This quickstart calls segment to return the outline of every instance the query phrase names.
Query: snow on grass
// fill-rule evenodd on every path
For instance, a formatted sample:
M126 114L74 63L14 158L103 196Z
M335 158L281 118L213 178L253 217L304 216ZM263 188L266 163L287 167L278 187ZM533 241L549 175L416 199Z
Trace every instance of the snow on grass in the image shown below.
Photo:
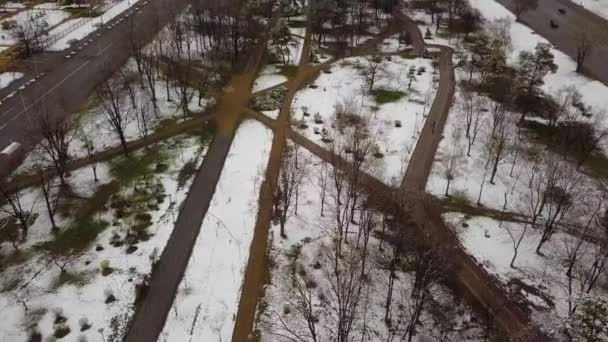
M18 72L5 72L0 74L0 88L4 88L14 81L20 79L25 74Z
M268 160L272 139L272 131L256 121L245 121L238 129L208 211L205 217L185 274L180 285L159 341L227 341L231 339L245 268L247 263L258 210L258 192Z
M48 28L52 28L65 20L71 16L71 12L60 10L34 9L26 9L9 18L2 20L0 23L12 20L16 21L18 25L25 22L31 18L35 18L40 20L40 22L44 21L48 24ZM0 27L0 45L13 45L17 43L17 41L13 36L11 30L6 30Z
M69 43L74 40L79 40L85 37L102 25L116 17L131 7L138 3L138 0L122 0L117 2L107 9L104 13L97 17L93 18L81 18L69 20L50 31L48 36L51 36L74 28L74 30L60 39L54 42L46 49L50 51L60 51L69 48L70 44Z
M608 20L608 0L569 0L574 3L579 5L596 14Z
M252 91L253 93L261 91L275 86L283 83L287 82L287 77L281 74L279 68L275 65L266 65L259 74L254 83Z
M158 108L158 118L154 113L150 92L147 85L142 89L137 80L133 80L132 86L135 94L135 104L138 109L133 109L133 104L126 90L122 90L120 103L125 120L125 127L124 131L126 140L131 141L139 139L142 135L138 127L136 113L142 106L146 106L148 110L148 133L150 134L166 120L173 120L177 122L184 119L183 111L180 107L179 100L179 91L174 85L170 86L168 98L164 80L158 79L155 84L155 90ZM92 107L78 114L79 129L72 132L72 137L69 148L71 158L82 158L88 156L83 136L87 137L91 142L96 152L119 146L120 142L114 130L107 120L102 105L96 102L95 95L88 100ZM214 98L203 98L199 107L198 102L198 93L192 89L192 98L189 104L188 110L195 115L202 113L207 106L212 105ZM37 146L27 157L20 167L16 170L14 174L27 173L34 164L34 159L37 154L46 155L41 152L41 146ZM135 72L133 63L129 62L129 72Z
M149 174L146 180L139 179L131 186L120 189L118 195L124 198L133 199L162 185L163 201L156 197L152 200L155 204L150 206L151 202L141 203L129 199L131 207L144 206L143 212L150 215L150 226L146 228L149 237L136 243L137 249L127 253L128 242L120 246L109 244L115 238L124 239L134 223L131 216L122 219L115 209L103 208L91 219L95 222L105 221L110 225L100 232L90 245L72 256L66 270L73 280L60 285L60 267L52 262L48 253L32 248L33 244L54 239L44 205L38 190L30 189L25 191L29 207L32 198L37 198L34 209L39 215L31 227L27 242L20 247L25 261L9 264L2 274L0 301L0 341L30 342L29 336L34 331L40 332L44 341L50 340L58 326L55 321L58 314L65 318L71 332L60 340L70 342L82 341L81 334L90 342L111 341L113 320L118 324L119 339L132 311L132 306L135 296L134 285L141 276L150 272L153 255L159 256L172 230L177 211L189 188L189 179L179 188L178 183L180 171L186 162L195 157L199 166L204 149L198 137L180 137L157 145L156 150L169 154L166 164L168 168L160 172ZM100 182L94 183L91 170L89 166L73 172L70 180L75 192L81 196L90 196L93 189L112 180L108 165L104 164L100 169ZM64 231L72 219L58 215L60 227ZM81 332L80 321L83 317L87 319L92 328ZM113 271L105 276L101 274L102 263L107 263ZM7 252L13 248L3 242L1 250ZM107 303L110 294L115 297L115 301ZM141 155L145 151L138 151L134 156ZM61 263L63 259L55 259Z
M517 279L532 288L523 287L519 290L519 294L526 298L532 305L535 313L534 317L540 322L548 325L547 328L555 328L567 318L569 301L565 261L567 257L567 244L572 245L573 237L558 231L548 242L543 245L543 257L534 251L540 239L540 232L529 227L518 250L518 254L514 264L515 268L509 267L514 254L513 241L509 232L517 239L524 231L524 224L506 221L502 222L486 217L466 217L462 214L456 213L448 213L443 216L459 234L462 245L486 270L497 276L500 281L506 285L512 284L513 289L518 288L513 281ZM582 248L581 264L588 263L583 267L589 267L591 263L588 258L596 246L585 242ZM591 293L607 296L606 290L599 286ZM579 290L575 289L575 299ZM575 279L574 286L578 286Z
M324 206L324 216L321 216L321 188L320 175L331 167L307 151L300 149L301 165L305 165L306 177L299 191L297 214L291 215L285 226L286 239L280 236L279 224L272 225L269 240L270 277L265 289L265 297L258 307L259 313L256 328L261 331L261 341L283 342L290 341L292 336L310 336L305 320L299 315L297 305L300 298L293 279L301 279L304 294L310 292L311 307L316 319L317 341L329 341L336 337L335 295L330 284L331 274L330 257L333 253L335 233L332 229L335 225L334 208L330 199L336 193L330 184L327 188L327 200ZM353 322L353 336L366 336L369 341L387 340L390 335L384 319L386 296L388 288L388 273L386 264L392 255L392 246L386 241L380 242L382 219L380 214L374 216L374 231L370 235L366 272L369 286L364 288ZM445 306L441 311L455 310L441 323L447 323L453 319L454 329L446 336L448 341L478 341L480 331L471 320L471 312L458 303L444 286L436 285L430 290L435 301L432 305ZM393 292L393 304L391 308L392 326L397 329L403 329L409 318L409 304L413 274L398 269ZM425 310L417 327L416 341L436 341L439 335L437 318ZM359 225L351 224L348 244L343 245L344 261L351 252L356 253ZM390 227L386 231L391 237L397 227ZM405 261L410 255L410 251L403 251Z
M550 94L555 94L560 88L571 85L576 87L582 95L582 99L585 104L593 106L596 111L608 108L608 87L597 81L575 72L576 66L576 62L561 51L554 48L552 51L555 57L555 62L559 67L556 73L547 75L543 89ZM505 17L510 19L511 25L512 52L510 58L511 62L515 62L520 52L526 50L533 50L537 43L549 43L548 41L526 26L515 21L515 16L507 9L494 0L471 0L472 6L480 10L481 13L486 19L491 20ZM608 122L604 122L604 126L608 126Z
M411 59L398 56L392 56L382 62L384 72L379 72L373 89L381 93L378 97L399 95L385 103L376 102L373 95L368 94L365 78L361 74L361 70L368 63L365 57L348 58L334 64L328 73L324 72L314 81L314 88L308 87L298 92L293 101L294 119L300 120L299 127L303 122L309 127L301 130L307 137L321 144L324 137L336 136L335 125L335 106L347 102L354 103L356 107L360 107L360 114L368 123L370 133L377 139L378 150L383 156L379 161L380 178L390 185L399 181L416 144L417 138L435 94L437 76L433 69L431 60L418 58ZM425 68L424 73L416 74L410 90L408 87L408 72L410 68ZM323 123L315 124L315 115L319 120ZM309 116L304 116L305 109Z

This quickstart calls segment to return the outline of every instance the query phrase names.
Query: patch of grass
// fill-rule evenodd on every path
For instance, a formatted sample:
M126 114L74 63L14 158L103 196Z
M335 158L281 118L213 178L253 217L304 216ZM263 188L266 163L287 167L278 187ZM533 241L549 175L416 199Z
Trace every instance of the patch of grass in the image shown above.
M565 153L569 157L576 161L582 158L582 152L578 144L574 144L574 148L567 148L564 144L564 140L567 136L566 128L561 126L552 127L548 125L534 121L526 121L526 127L528 130L538 142L545 144L550 149L561 154ZM591 176L601 179L608 179L608 157L600 151L595 151L586 159L583 165L591 174Z
M88 283L89 279L85 273L81 272L74 272L63 271L65 272L60 272L59 276L55 280L52 285L52 289L57 289L62 286L67 284L70 285L74 285L78 287L83 287Z
M53 240L43 242L37 246L53 254L60 255L64 255L78 252L83 250L89 246L97 237L101 232L109 226L108 222L101 220L91 220L77 223L66 229L58 233Z
M449 204L456 207L461 208L466 207L470 207L473 205L472 204L466 196L464 192L457 190L453 191L447 199Z
M141 152L134 152L128 157L120 157L111 161L111 172L114 177L120 181L122 186L126 186L138 178L150 174L154 172L154 165L165 162L166 156L163 149L153 145L151 148L142 150Z
M396 90L380 89L371 90L373 91L371 93L374 98L375 102L379 104L383 104L398 101L406 95L404 92Z

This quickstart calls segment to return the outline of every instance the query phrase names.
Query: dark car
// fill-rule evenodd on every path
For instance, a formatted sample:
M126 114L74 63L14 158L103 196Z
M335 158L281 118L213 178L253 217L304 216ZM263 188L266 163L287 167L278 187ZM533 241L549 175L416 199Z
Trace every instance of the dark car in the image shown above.
M563 8L559 8L558 11L560 14L564 15L566 14L566 10Z
M554 29L558 28L559 26L554 20L550 20L550 27Z

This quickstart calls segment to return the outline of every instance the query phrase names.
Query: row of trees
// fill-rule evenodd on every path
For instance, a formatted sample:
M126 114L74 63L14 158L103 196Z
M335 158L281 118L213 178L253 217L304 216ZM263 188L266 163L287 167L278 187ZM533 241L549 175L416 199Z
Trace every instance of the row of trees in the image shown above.
M412 340L416 335L423 313L429 310L433 298L431 290L441 281L445 264L439 246L419 246L415 248L405 248L404 241L416 241L412 236L406 236L408 207L399 205L394 213L380 213L363 193L362 185L369 181L368 174L373 174L378 166L374 156L376 137L369 131L366 119L359 113L355 104L347 101L337 107L336 120L345 119L351 124L343 127L343 133L333 137L330 147L332 158L329 163L313 164L295 145L288 148L283 155L283 164L274 195L274 214L282 239L290 235L286 223L292 215L297 215L300 193L304 185L311 182L317 185L318 194L307 193L307 201L313 196L318 196L319 221L307 223L320 226L326 238L323 243L315 242L313 247L296 245L289 253L288 271L279 276L282 286L286 291L283 311L272 311L269 323L271 333L288 340L299 341L321 341L329 335L337 341L374 338L372 319L378 317L378 299L384 297L383 313L387 331L386 340ZM453 332L447 318L443 327L446 335ZM304 253L303 248L315 248ZM308 261L305 255L314 258Z
M200 37L204 32L207 40L218 40L210 32L200 30L195 18L203 14L198 13L179 16L160 32L155 40L142 48L132 38L133 58L136 69L128 64L98 86L95 92L96 106L106 125L114 134L117 144L121 146L125 155L129 155L127 130L135 126L141 139L145 139L151 133L155 122L161 118L159 103L160 92L164 83L165 98L170 102L174 102L185 118L190 115L189 108L196 95L200 106L213 82L220 82L222 69L217 63L221 60L214 57ZM38 176L53 232L58 230L55 218L61 195L69 188L68 179L68 166L77 143L82 144L96 181L97 179L96 147L92 135L71 116L56 114L64 112L60 102L54 110L43 103L35 109L38 115L31 125L31 133L40 137L41 142L36 150L31 173ZM10 236L15 246L26 239L33 215L31 201L25 200L21 192L12 192L2 187L1 191L5 214L18 224L19 232ZM209 64L207 68L194 68L194 58L204 58ZM239 50L244 46L239 35ZM131 29L130 38L134 37Z

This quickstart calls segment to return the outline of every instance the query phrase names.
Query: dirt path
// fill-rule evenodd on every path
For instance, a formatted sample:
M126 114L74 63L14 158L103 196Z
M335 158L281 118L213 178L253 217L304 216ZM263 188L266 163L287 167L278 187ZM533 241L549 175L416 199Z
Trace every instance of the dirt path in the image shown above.
M259 197L259 208L247 265L232 338L233 342L247 341L251 335L256 315L257 299L263 297L263 285L267 275L267 260L266 256L268 237L272 218L273 198L273 190L277 183L281 166L283 154L287 142L286 137L286 132L290 125L291 105L293 98L302 84L315 77L318 72L317 68L307 66L310 50L311 30L307 29L305 40L299 65L295 76L287 82L287 92L283 100L278 117L274 122L264 120L263 123L273 125L274 133L270 155L265 175L265 179L261 185Z
M496 278L485 271L460 245L458 237L442 220L443 203L425 194L424 190L441 137L441 133L445 124L453 99L455 84L452 62L452 49L441 46L431 46L440 49L440 86L428 117L411 159L403 181L399 189L392 189L371 176L366 175L362 177L361 182L369 197L383 210L389 209L403 217L411 217L416 224L416 240L427 246L439 246L445 260L449 260L450 285L483 312L491 312L494 316L494 321L501 331L520 340L529 341L545 341L550 340L531 323L528 314L512 301L506 290ZM331 152L288 128L287 135L292 140L327 162L348 172L350 166L348 162L337 159ZM269 222L271 213L272 185L267 185L267 194L260 199L268 202L259 207L267 209L260 216ZM276 182L280 165L280 154L276 158L277 164L269 164L270 182ZM257 117L271 127L278 125L277 131L283 131L284 122ZM264 265L257 264L258 276L263 278ZM262 240L258 252L266 251L266 240ZM264 223L265 234L268 232L268 225ZM284 145L283 138L281 133L281 149ZM256 117L256 113L248 112L251 116ZM286 110L284 102L282 113ZM258 259L263 261L264 255ZM290 103L290 97L285 100Z
M157 143L178 135L195 130L214 118L214 114L204 114L182 122L166 127L161 127L146 137L130 141L127 144L128 151L134 151ZM68 164L66 170L69 172L85 167L94 162L105 162L123 154L124 152L122 146L115 146L96 153L90 158L86 157L71 160ZM1 185L10 193L21 190L25 188L38 185L40 181L39 175L24 174L18 175L10 179L10 183ZM55 177L56 173L53 169L49 169L47 175Z
M262 60L265 50L267 35L260 41L257 48L252 52L247 64L241 73L232 77L225 89L216 109L217 117L217 132L207 152L202 165L198 171L188 193L187 197L183 203L172 233L152 274L150 286L145 297L140 303L130 323L129 329L125 337L124 342L155 342L162 331L177 290L187 266L204 218L208 209L221 173L242 114L242 108L248 104L251 94L252 86L256 76L258 67Z
M440 47L441 51L439 55L439 68L440 74L439 87L412 155L400 187L403 191L420 191L424 192L426 185L439 144L441 140L444 127L452 103L455 90L455 78L452 63L453 49L445 47Z
M267 261L268 236L271 224L273 203L273 192L279 177L283 155L287 142L287 137L292 134L290 126L292 104L295 94L308 82L315 79L321 70L333 64L337 59L332 59L319 65L308 65L312 41L309 27L306 34L304 46L296 74L287 83L287 91L282 103L279 114L276 120L272 120L252 110L246 110L249 115L265 124L274 130L272 147L264 181L260 190L258 215L243 284L238 311L235 322L232 341L236 342L247 341L251 335L255 320L258 300L264 296L263 286L268 276ZM396 25L390 25L387 29L374 38L353 49L351 55L367 54L380 42L391 35L397 33L398 29Z

